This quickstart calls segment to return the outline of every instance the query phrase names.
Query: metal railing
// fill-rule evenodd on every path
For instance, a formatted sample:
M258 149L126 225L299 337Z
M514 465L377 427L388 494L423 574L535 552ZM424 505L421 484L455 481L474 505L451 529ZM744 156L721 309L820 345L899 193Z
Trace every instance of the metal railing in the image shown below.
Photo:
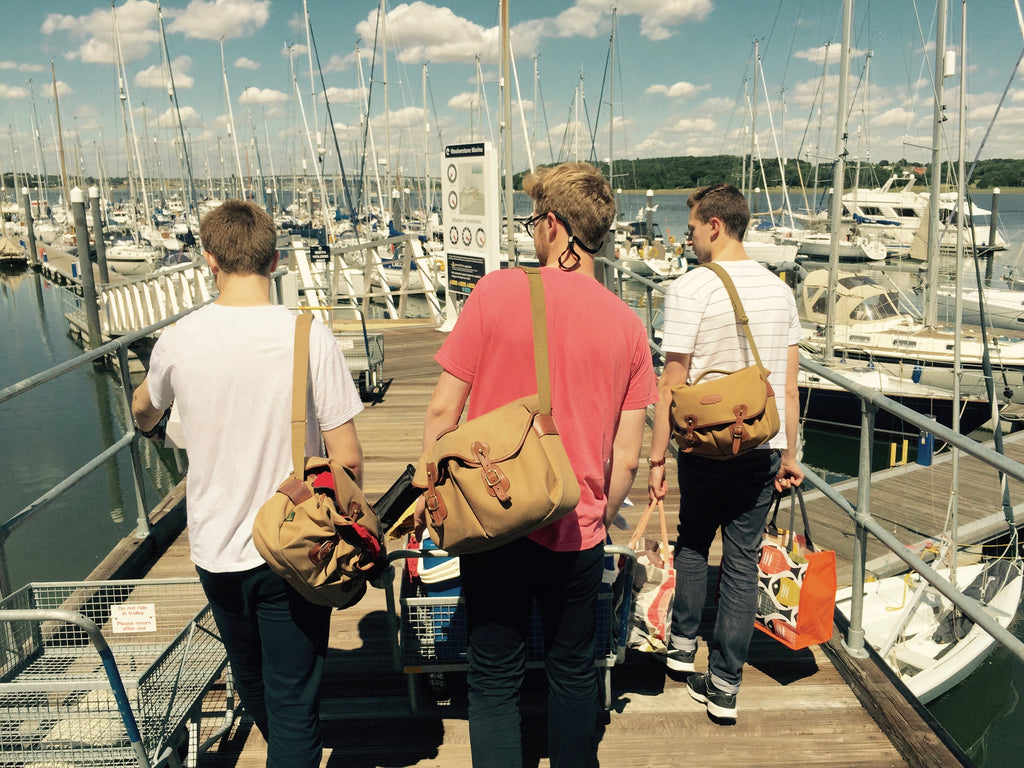
M870 504L872 477L871 463L875 415L879 409L893 414L908 424L987 464L1007 476L1024 482L1024 465L887 397L877 390L856 383L806 356L800 356L800 367L837 385L858 397L861 403L861 417L856 505L852 503L823 479L804 465L805 480L846 513L854 524L854 543L850 617L844 644L851 655L864 656L863 604L864 586L867 569L867 535L872 536L930 584L941 594L1018 659L1024 662L1024 643L995 620L978 601L965 595L876 521L871 514ZM656 332L654 298L664 295L664 287L634 273L612 260L599 258L605 269L604 284L621 296L624 276L644 287L648 337L656 362L663 359Z

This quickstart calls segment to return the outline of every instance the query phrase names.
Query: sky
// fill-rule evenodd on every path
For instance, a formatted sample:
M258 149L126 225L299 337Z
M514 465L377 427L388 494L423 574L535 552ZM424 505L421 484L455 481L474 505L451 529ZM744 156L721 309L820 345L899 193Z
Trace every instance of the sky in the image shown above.
M162 0L162 35L157 3L149 0L114 0L117 44L111 4L94 0L4 1L0 53L0 170L59 173L61 136L68 175L124 175L129 147L151 176L179 177L182 133L197 182L241 170L242 176L311 173L322 148L325 171L337 175L339 154L346 171L376 166L407 177L437 172L441 146L489 140L499 148L502 100L499 84L501 6L499 0L384 2L386 23L380 24L375 0L306 0L315 51L312 70L303 0ZM746 153L829 163L835 158L842 2L833 0L508 0L514 67L511 131L515 171L557 161ZM856 0L853 13L849 86L848 159L927 161L931 158L936 1L932 0ZM1024 85L1015 71L1024 43L1016 0L973 0L967 5L966 158L1024 157ZM959 123L962 1L949 0L945 48L955 53L955 72L944 79L943 159L956 156ZM169 95L163 40L172 71L176 109ZM124 71L124 109L118 87L118 48Z

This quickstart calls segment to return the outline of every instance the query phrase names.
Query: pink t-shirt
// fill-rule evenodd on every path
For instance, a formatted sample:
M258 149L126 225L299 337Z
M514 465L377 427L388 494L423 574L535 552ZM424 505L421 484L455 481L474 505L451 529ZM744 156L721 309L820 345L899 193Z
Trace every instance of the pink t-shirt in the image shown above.
M621 411L644 408L657 400L657 385L645 329L636 313L590 276L547 268L541 270L544 285L551 375L552 413L582 491L576 511L530 535L531 539L554 551L583 551L605 541L603 518L607 503L607 483L613 443ZM471 385L467 418L472 418L537 391L528 280L522 270L503 270L486 275L471 292L452 331L435 358L446 371Z

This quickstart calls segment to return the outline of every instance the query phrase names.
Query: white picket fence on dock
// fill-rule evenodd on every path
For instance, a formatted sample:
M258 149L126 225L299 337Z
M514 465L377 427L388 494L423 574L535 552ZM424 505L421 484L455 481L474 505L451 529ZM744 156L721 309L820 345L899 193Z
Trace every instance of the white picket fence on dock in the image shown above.
M107 286L99 291L101 335L108 339L145 328L189 308L207 301L213 296L208 282L209 273L205 263L195 263L116 286Z

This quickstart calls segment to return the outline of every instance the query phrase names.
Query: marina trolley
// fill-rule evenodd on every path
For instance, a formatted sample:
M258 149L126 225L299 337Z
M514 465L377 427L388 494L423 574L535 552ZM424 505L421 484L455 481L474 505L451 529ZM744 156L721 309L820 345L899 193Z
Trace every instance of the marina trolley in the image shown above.
M385 585L388 624L394 667L406 674L410 707L414 713L418 708L417 676L466 670L467 626L464 601L460 594L457 560L442 549L419 549L397 549L388 554L390 584ZM627 546L607 544L605 548L606 561L605 576L598 599L595 652L595 665L604 671L600 678L604 708L611 707L611 668L624 659L632 618L633 582L636 554ZM533 668L543 667L543 643L538 612L535 605L527 643L527 666ZM396 571L400 571L397 602L394 582ZM416 575L411 577L406 561L413 562Z
M198 579L31 583L0 601L0 766L134 766L195 765L198 755L229 729L234 718L231 682L228 673L225 701L203 728L202 700L226 668L226 657L211 611ZM200 744L199 739L211 729L216 731Z

